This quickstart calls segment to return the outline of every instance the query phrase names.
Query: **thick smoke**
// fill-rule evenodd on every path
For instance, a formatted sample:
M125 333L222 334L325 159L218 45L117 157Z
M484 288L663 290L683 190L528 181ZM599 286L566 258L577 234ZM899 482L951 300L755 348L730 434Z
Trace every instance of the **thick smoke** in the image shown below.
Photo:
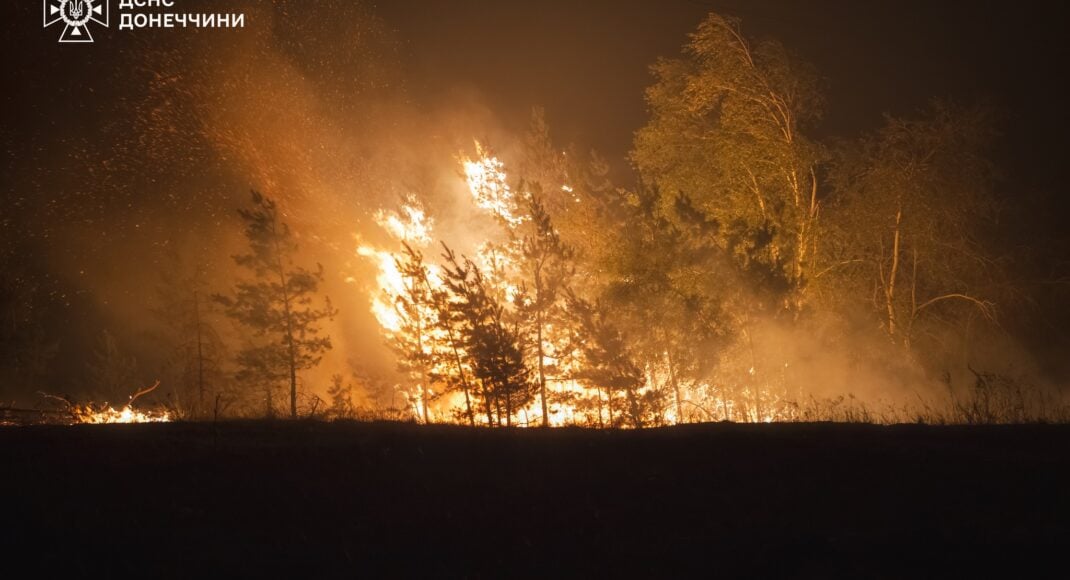
M355 371L390 375L395 366L369 310L375 267L355 254L359 242L389 243L374 219L375 212L414 194L424 201L442 224L464 224L464 206L453 201L465 194L457 156L473 147L474 137L497 138L500 134L492 115L473 92L460 91L418 108L411 103L405 84L402 43L365 3L308 3L281 0L230 4L228 10L246 13L246 30L117 36L83 83L90 92L58 110L59 117L92 113L99 122L68 125L80 129L11 137L34 141L35 156L19 158L10 171L27 203L18 220L33 254L45 263L56 288L50 293L78 322L65 328L61 347L64 370L34 388L84 397L85 366L101 333L107 330L138 363L138 381L151 381L165 360L158 340L161 328L152 314L162 274L176 266L168 256L178 253L185 267L204 267L212 291L227 292L237 271L230 257L243 248L236 209L248 203L250 189L274 198L302 248L298 262L326 269L324 289L340 313L325 329L335 346L319 368L302 376L304 389L322 394L332 374L350 375ZM6 384L4 397L31 405L35 392ZM227 320L215 320L221 332L234 340L238 332ZM463 226L442 225L443 236L466 231ZM41 85L55 81L41 73Z
M435 224L434 237L467 254L493 233L494 223L474 211L461 174L459 155L474 154L474 140L492 144L505 159L518 158L519 138L514 126L506 130L474 89L459 87L448 93L414 99L407 84L405 45L365 2L229 2L228 10L246 13L247 29L115 36L110 44L87 58L82 68L60 81L42 69L25 76L26 94L55 94L43 104L22 96L17 109L48 130L28 131L6 123L2 130L10 213L4 217L5 273L23 285L47 334L64 337L56 343L58 367L43 384L3 384L2 398L32 405L38 389L85 397L85 366L101 333L107 329L138 363L138 381L149 384L165 361L158 338L162 330L152 313L161 276L176 266L169 256L177 253L185 267L204 267L214 292L226 292L236 280L232 256L244 247L235 209L247 204L251 188L275 199L301 245L300 263L325 266L325 288L340 313L326 328L334 347L318 369L303 374L302 388L323 395L332 374L394 376L395 362L368 307L375 289L376 265L358 256L355 248L364 243L385 247L395 243L374 221L375 213L415 196ZM1007 376L1037 376L1036 366L1024 349L1002 334L976 334L967 341L950 332L942 356L960 356L959 372L944 379L921 361L895 356L869 322L849 316L812 332L776 319L751 322L748 340L709 353L711 360L723 359L722 370L777 385L796 400L831 400L850 394L867 406L906 420L905 405L937 405L950 389L972 385L969 363L980 360ZM218 315L213 323L236 345L241 331ZM19 7L25 17L38 7Z

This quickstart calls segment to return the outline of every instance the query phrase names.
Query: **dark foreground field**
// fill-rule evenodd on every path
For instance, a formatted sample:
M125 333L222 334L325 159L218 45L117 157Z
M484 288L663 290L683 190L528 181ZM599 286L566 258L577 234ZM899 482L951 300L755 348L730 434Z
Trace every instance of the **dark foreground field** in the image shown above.
M1070 428L1059 426L989 427L882 427L851 425L708 425L639 432L551 431L498 431L391 424L237 423L23 428L0 429L0 578L27 565L33 576L52 577L63 571L89 576L352 576L495 577L748 576L961 577L970 573L1065 577L1070 539Z

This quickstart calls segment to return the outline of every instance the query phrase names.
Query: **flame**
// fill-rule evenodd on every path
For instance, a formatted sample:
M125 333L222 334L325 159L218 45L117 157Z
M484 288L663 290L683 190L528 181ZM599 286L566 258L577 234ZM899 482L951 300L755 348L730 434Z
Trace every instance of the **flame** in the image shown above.
M398 267L399 254L362 244L357 250L357 254L374 262L378 271L376 278L378 290L372 297L371 311L386 334L398 333L402 327L402 319L395 306L398 297L405 292L405 279ZM422 205L416 197L409 195L398 211L380 210L375 214L375 222L394 240L400 243L404 242L417 247L427 246L432 242L433 220L428 216ZM439 280L436 269L431 276L435 281Z
M495 289L506 304L520 306L522 227L530 220L521 205L524 193L511 189L505 164L476 142L477 157L460 159L471 202L478 212L498 220L502 235L488 234L488 240L477 247L474 258L489 286ZM434 323L438 315L430 307L420 312L401 312L398 299L406 294L408 281L399 268L402 242L418 249L430 246L434 237L434 223L416 196L408 196L397 209L381 209L375 213L375 221L394 243L393 250L364 244L356 252L376 265L376 289L369 304L385 338L391 340L416 318L422 321L424 354L432 355L444 348L448 338ZM655 360L646 364L647 381L636 393L642 397L659 390L667 406L661 411L661 424L675 424L694 420L764 422L795 420L796 410L778 394L775 386L759 384L760 374L753 366L743 372L749 381L741 383L697 382L679 386L680 402L668 388L670 376L667 364ZM607 393L573 378L582 363L568 353L558 352L555 345L567 343L566 330L550 324L543 328L543 367L558 369L555 376L547 376L548 421L551 426L606 424L610 397L618 409L623 407L623 393ZM445 385L429 384L426 377L413 377L405 395L413 415L430 420L455 420L455 411L464 408L464 393L446 392ZM516 424L523 426L542 426L542 399L537 395L527 407L518 411ZM427 262L428 282L433 291L443 288L440 266ZM440 361L427 375L447 376L451 371ZM573 187L567 183L560 186L561 192L581 202ZM486 425L488 419L476 412L475 422ZM613 417L619 425L619 410Z
M379 290L378 294L373 296L371 308L373 314L383 329L390 333L397 333L401 328L401 318L393 306L394 300L404 291L404 280L397 266L396 258L392 253L376 249L369 246L362 246L357 249L359 255L373 260L378 266L377 282Z
M502 220L510 227L514 228L524 222L526 217L516 215L516 196L508 184L503 162L485 152L482 146L476 141L478 160L465 159L463 163L464 171L468 187L477 206Z
M76 422L80 424L119 424L172 422L171 414L165 411L155 412L138 411L129 406L118 409L106 405L102 408L94 410L90 406L76 410L74 414Z
M433 227L433 222L427 215L419 201L414 196L409 196L398 212L381 210L376 213L375 219L378 224L391 235L394 239L416 245L423 246L428 246L432 242L431 234Z

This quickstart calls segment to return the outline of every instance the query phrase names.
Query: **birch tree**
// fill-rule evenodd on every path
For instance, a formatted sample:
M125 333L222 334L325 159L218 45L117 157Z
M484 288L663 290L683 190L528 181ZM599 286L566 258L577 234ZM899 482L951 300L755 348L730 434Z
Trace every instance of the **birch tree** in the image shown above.
M935 103L924 117L909 119L889 117L881 130L843 149L832 175L839 197L829 219L839 234L840 242L824 276L828 276L838 295L867 303L882 331L895 343L910 349L920 332L931 332L934 324L955 324L965 316L977 316L993 321L996 309L990 290L997 263L983 239L987 228L994 222L998 207L993 196L995 172L987 157L995 135L990 111L983 107L966 108L945 103Z
M652 68L656 79L646 96L652 120L638 132L632 156L644 180L659 190L661 211L671 219L678 199L683 196L699 211L720 224L719 241L743 262L758 261L788 282L782 306L797 313L805 304L806 281L814 268L821 199L817 174L823 151L805 132L822 114L822 98L816 73L774 40L754 42L744 35L741 20L710 13L685 46L683 58L661 61Z

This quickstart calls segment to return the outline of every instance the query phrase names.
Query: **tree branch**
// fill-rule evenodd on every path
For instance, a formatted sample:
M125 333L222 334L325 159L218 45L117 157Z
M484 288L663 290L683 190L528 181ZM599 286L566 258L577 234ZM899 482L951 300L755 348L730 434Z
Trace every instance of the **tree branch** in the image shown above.
M935 304L949 300L963 300L975 305L984 317L990 321L995 321L994 305L992 302L979 299L970 295L959 293L952 293L939 296L931 299L918 306L915 310L915 317L927 308Z
M129 401L125 407L131 407L138 398L142 396L150 393L157 389L161 384L160 380L156 380L154 384L150 387L138 390L135 394L130 397Z

